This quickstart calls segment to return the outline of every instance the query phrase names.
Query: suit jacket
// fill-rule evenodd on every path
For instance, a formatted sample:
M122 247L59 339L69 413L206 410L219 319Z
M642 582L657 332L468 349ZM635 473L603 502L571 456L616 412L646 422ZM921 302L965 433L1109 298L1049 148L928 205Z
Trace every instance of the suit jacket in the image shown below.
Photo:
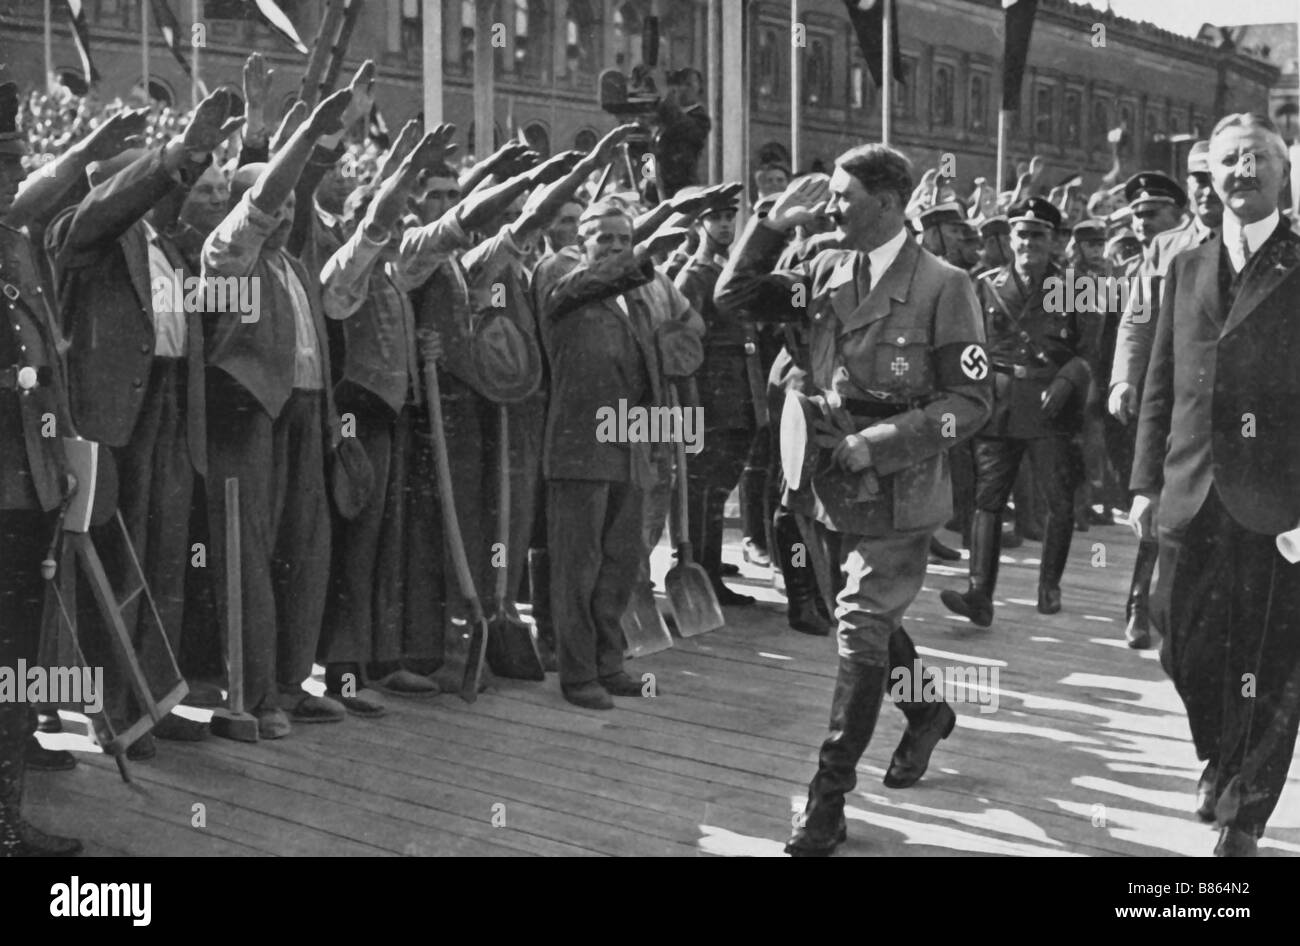
M1220 235L1175 257L1166 278L1140 416L1131 488L1140 491L1161 491L1158 525L1176 532L1189 524L1214 486L1232 518L1249 531L1275 535L1300 525L1300 325L1295 303L1300 296L1300 240L1283 220L1241 274L1235 303L1225 313L1219 267L1228 266Z
M655 271L649 262L639 266L630 255L619 255L590 264L559 255L540 265L534 279L534 292L543 325L543 342L551 370L551 391L543 451L543 475L549 479L598 480L650 485L651 477L649 444L601 441L597 436L598 412L609 407L617 411L620 403L647 408L664 403L648 307L632 290L653 280ZM622 311L615 298L625 292L631 318Z
M715 300L720 308L794 323L808 319L812 383L817 389L858 402L877 402L882 409L897 409L891 416L853 419L870 445L872 464L868 470L852 474L823 462L812 477L820 521L836 531L872 536L935 528L952 514L947 449L976 433L989 414L989 368L980 313L967 275L906 239L889 269L874 280L866 297L861 297L858 277L863 253L833 247L790 269L772 271L785 237L754 217L736 246L716 288Z
M1109 377L1109 387L1124 381L1139 389L1145 376L1155 332L1156 316L1159 310L1162 282L1175 256L1206 241L1213 233L1193 218L1184 225L1157 235L1146 252L1135 281L1131 282L1131 296L1119 323L1113 351L1113 360Z
M92 190L74 210L61 216L51 228L47 238L56 262L60 306L70 344L68 355L69 394L73 417L82 436L119 448L130 442L144 399L155 351L152 279L143 217L155 205L183 194L189 188L163 168L161 148L152 150ZM190 461L199 474L206 474L206 445L202 313L187 313L187 429ZM161 236L159 241L172 264L188 277L193 275L179 250Z
M707 430L731 429L754 430L756 426L752 391L748 374L746 345L749 323L733 313L719 310L713 301L714 289L725 261L694 256L676 276L675 284L705 323L703 364L695 377Z
M0 510L37 509L48 511L58 507L65 493L67 467L61 438L75 434L68 416L64 394L64 378L59 356L59 335L43 289L38 258L25 232L0 224L0 307L6 324L0 325L0 372L30 367L38 371L42 381L24 394L11 381L0 386Z

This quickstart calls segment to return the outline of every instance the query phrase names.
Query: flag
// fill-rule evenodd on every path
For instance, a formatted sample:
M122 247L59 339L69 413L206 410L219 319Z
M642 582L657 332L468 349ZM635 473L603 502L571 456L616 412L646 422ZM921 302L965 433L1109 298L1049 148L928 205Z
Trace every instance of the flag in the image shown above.
M151 0L153 15L154 19L172 54L187 75L193 80L193 73L191 65L185 54L182 43L183 29L165 0Z
M259 18L286 39L300 52L306 55L308 51L298 34L292 22L273 0L205 0L204 13L206 19L213 20L246 19Z
M850 20L857 35L859 44L874 82L879 88L883 83L883 0L844 0ZM896 80L902 76L903 68L899 43L899 30L896 3L891 9L891 39L893 74ZM894 0L888 0L892 5Z
M82 0L65 0L64 6L71 26L72 37L82 64L82 70L88 87L98 81L100 77L90 56L88 27L84 7Z
M1038 0L1001 0L1005 13L1005 38L1003 62L1003 110L1016 111L1020 106L1020 93Z

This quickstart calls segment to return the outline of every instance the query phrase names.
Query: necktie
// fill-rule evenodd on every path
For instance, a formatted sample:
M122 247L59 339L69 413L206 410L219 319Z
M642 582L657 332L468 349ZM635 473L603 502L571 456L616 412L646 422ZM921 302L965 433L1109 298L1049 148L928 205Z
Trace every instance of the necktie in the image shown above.
M869 256L862 254L858 277L859 302L864 301L869 295L872 285L872 277Z
M1244 271L1248 264L1251 257L1251 252L1244 228L1239 233L1240 244L1239 249L1242 263L1240 271Z

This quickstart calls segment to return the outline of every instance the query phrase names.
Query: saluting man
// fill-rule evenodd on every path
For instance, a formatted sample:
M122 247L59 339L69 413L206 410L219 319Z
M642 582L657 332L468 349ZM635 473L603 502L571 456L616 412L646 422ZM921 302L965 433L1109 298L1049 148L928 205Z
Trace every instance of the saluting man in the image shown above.
M904 211L914 186L910 160L889 146L870 143L842 154L830 181L811 177L789 187L765 218L752 220L718 282L715 301L724 310L771 314L784 322L808 319L811 359L810 407L818 416L820 452L811 478L818 522L837 537L838 555L832 564L842 584L837 600L839 661L828 736L822 745L804 816L785 849L795 856L827 856L846 839L844 796L856 786L856 766L875 728L890 668L918 666L915 649L900 620L922 586L931 534L952 512L946 450L978 430L989 415L988 364L978 307L967 275L918 247L906 231ZM920 779L934 746L955 726L955 715L947 703L898 701L909 725L886 775L886 785L905 787ZM812 220L822 208L838 227L842 244L788 270L772 271L789 229Z
M1083 333L1071 306L1060 307L1071 311L1050 312L1044 300L1052 279L1062 276L1050 259L1053 236L1062 219L1059 210L1044 199L1031 198L1010 211L1012 263L979 277L978 289L988 335L995 381L994 415L972 443L976 469L976 509L972 524L969 590L962 594L947 589L940 594L945 606L982 627L991 625L1001 539L1001 517L1023 459L1029 453L1042 476L1049 506L1039 578L1038 610L1046 615L1060 611L1060 583L1074 529L1073 497L1082 477L1081 465L1071 450L1071 439L1081 428L1089 378Z

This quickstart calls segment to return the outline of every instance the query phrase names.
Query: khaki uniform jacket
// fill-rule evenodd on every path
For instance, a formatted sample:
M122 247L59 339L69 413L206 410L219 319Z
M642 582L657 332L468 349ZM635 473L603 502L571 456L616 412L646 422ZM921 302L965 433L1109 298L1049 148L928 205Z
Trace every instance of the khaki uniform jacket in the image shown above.
M790 269L772 271L784 243L784 235L752 219L719 280L714 299L720 308L808 323L812 386L847 401L877 405L872 417L862 417L860 433L870 444L872 464L865 472L849 473L821 459L812 479L819 520L835 531L874 537L935 528L951 516L951 489L947 450L980 429L989 413L989 368L979 310L967 275L907 240L886 272L878 276L863 299L857 278L864 254L848 249L828 249Z

